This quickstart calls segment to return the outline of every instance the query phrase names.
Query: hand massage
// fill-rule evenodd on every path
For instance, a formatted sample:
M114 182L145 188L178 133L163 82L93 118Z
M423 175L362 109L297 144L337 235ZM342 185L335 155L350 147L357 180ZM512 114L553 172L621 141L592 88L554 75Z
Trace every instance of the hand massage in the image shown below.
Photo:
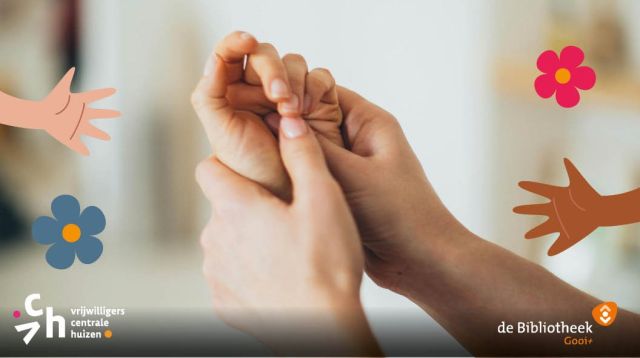
M473 355L543 355L566 354L561 345L553 344L542 334L500 334L497 329L501 322L563 321L569 324L585 323L585 314L602 301L570 286L542 267L475 235L453 216L437 196L395 117L352 90L339 86L328 69L309 69L303 56L295 54L280 55L274 45L260 41L246 32L234 32L225 37L207 60L202 77L192 95L192 103L211 146L211 156L198 165L195 177L211 206L211 217L201 235L204 274L210 287L215 311L229 325L256 337L279 355L307 355L379 356L383 355L369 326L360 299L360 288L364 272L377 284L409 299L431 316ZM575 354L623 354L639 350L640 316L620 308L616 324L602 329L592 344Z

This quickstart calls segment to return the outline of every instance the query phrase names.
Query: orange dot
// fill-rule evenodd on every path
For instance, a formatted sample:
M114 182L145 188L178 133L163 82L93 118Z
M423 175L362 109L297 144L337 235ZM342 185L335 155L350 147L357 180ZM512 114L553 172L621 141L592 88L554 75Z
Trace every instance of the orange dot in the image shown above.
M63 227L62 234L63 239L68 242L71 243L75 242L79 240L81 236L81 230L78 225L74 224L68 224Z
M559 68L555 73L555 78L557 82L561 84L564 84L568 83L571 78L571 74L569 70L565 68Z
M104 334L105 338L110 339L112 338L112 331L108 329L106 330L105 330Z

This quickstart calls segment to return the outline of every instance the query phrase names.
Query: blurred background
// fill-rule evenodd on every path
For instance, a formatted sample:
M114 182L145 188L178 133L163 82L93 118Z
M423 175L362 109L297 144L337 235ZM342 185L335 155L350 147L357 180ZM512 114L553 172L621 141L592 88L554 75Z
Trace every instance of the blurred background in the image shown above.
M39 291L50 305L101 304L134 308L173 310L210 309L210 294L201 276L198 237L209 211L193 180L193 167L208 154L205 138L188 100L213 45L229 32L240 29L253 33L261 41L272 42L282 53L303 53L311 67L329 67L339 83L355 90L397 116L436 190L450 210L475 233L543 265L566 281L591 294L640 313L640 225L599 229L570 250L554 257L545 256L553 236L524 241L524 233L543 221L542 217L517 216L510 210L516 205L537 202L541 199L518 188L517 181L532 180L559 185L568 185L562 159L568 156L601 194L614 194L640 187L640 13L640 2L630 0L606 1L348 1L196 1L0 0L0 91L26 99L43 99L70 66L77 66L74 91L116 86L118 93L97 106L123 111L120 120L93 122L113 136L109 143L85 139L92 154L86 158L75 154L42 132L0 126L0 305L4 320L11 308L20 307L26 295ZM83 206L96 205L107 214L107 228L100 237L106 247L101 259L90 266L77 263L65 272L50 268L44 260L45 248L30 240L30 224L39 215L50 215L50 201L63 193L74 194ZM582 102L573 109L562 109L553 99L541 100L533 89L537 56L546 49L560 50L567 45L577 45L585 51L586 63L597 72L596 88L582 93ZM424 346L450 337L431 319L406 300L365 281L362 296L375 331L386 349L399 342L390 338L395 327L385 314L401 311L415 318L416 335L424 335Z

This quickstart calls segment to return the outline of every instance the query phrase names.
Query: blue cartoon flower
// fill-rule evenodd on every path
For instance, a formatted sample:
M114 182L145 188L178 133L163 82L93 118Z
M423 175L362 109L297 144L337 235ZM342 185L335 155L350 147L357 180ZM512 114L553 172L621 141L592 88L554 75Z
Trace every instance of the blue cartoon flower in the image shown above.
M102 211L96 207L90 206L80 212L80 205L77 199L69 195L61 195L52 201L51 208L54 217L42 216L36 219L32 226L32 236L35 241L44 245L51 245L46 254L46 260L53 267L59 269L66 269L72 265L76 256L83 264L90 264L94 262L102 255L103 245L101 241L94 236L105 230L106 222L105 217Z

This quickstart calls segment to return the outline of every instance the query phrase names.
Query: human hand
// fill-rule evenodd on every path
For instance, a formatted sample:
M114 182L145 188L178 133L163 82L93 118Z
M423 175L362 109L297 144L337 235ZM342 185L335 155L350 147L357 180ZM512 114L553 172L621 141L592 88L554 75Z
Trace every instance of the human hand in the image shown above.
M280 58L275 48L270 43L258 43L254 37L244 32L234 32L223 39L207 62L205 73L192 96L192 103L204 127L216 158L238 173L261 184L280 197L286 198L291 195L290 181L282 164L278 150L277 139L269 130L277 134L279 116L276 111L291 116L303 115L315 129L335 142L341 143L339 127L342 119L337 100L333 78L328 72L318 69L307 72L307 64L302 56L290 54Z
M338 87L338 97L344 116L344 130L350 151L319 136L331 170L343 189L357 223L365 249L366 271L377 284L401 293L407 290L408 273L414 268L421 267L440 260L447 246L454 244L456 233L468 232L446 209L432 188L418 160L406 139L396 119L390 114L348 89Z
M516 213L531 215L544 215L550 218L525 234L525 239L531 239L557 232L561 233L548 251L548 255L552 256L562 252L583 239L601 225L604 198L593 189L569 159L564 158L564 162L569 179L569 186L563 187L528 181L518 183L521 188L549 199L547 203L517 206L512 210Z
M293 182L293 199L291 203L284 202L258 184L238 174L214 157L204 161L197 168L196 177L205 195L212 203L212 216L201 236L204 258L203 270L213 293L214 305L221 318L231 325L253 335L281 354L318 353L348 355L379 354L358 299L363 267L363 257L356 227L340 188L327 169L321 149L310 129L301 119L283 118L280 127L280 149L284 165Z

